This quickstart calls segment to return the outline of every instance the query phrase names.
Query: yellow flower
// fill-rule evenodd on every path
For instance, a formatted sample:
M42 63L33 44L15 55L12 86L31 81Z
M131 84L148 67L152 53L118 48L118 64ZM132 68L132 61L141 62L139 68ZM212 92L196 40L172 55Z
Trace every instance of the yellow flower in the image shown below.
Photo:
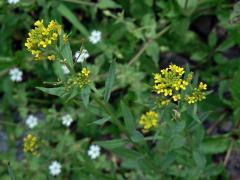
M58 38L61 33L61 25L60 25L55 21L54 20L50 21L50 22L47 27L44 25L43 20L39 20L34 23L35 28L31 30L28 34L29 36L26 41L25 45L27 48L27 50L31 52L34 56L36 60L38 60L42 59L47 56L47 52L45 49L56 44L56 42ZM52 58L47 58L50 60L52 60Z
M184 69L176 65L171 64L168 68L161 70L160 73L158 73L154 74L154 80L153 91L160 95L160 99L161 105L167 105L173 98L173 101L177 101L180 100L179 90L186 90L187 85L188 86L191 79L189 78L184 79L183 76L185 72ZM169 98L169 101L166 101L166 98Z
M158 120L158 115L157 113L153 111L150 111L146 113L141 116L139 122L140 125L143 125L144 130L149 130L149 129L157 126Z
M191 104L196 103L205 99L206 99L206 96L204 90L207 90L207 85L202 82L200 82L198 86L198 88L194 88L194 89L193 93L189 96L188 96L185 98L188 103Z
M170 100L168 99L166 100L161 100L161 105L165 106L169 104L170 102Z
M65 45L68 41L68 35L66 34L64 34L63 38L64 40Z
M180 94L177 94L172 96L173 100L173 101L177 101L181 99L181 98Z
M197 88L193 88L195 89L189 94L184 93L183 97L180 96L181 92L186 91L188 86L194 86L191 83L192 78L192 74L190 73L186 75L184 69L176 65L172 64L167 67L167 68L163 69L158 73L154 74L154 81L153 90L158 96L158 102L163 106L167 105L171 102L176 102L180 100L180 99L184 99L188 102L186 103L192 104L200 101L206 98L204 90L207 90L207 85L202 82L200 82ZM191 88L186 92L188 93Z
M70 77L65 85L66 90L69 90L75 87L79 87L81 89L85 86L90 83L90 71L86 68L84 67L81 71L81 72L76 74L71 77Z
M29 134L24 138L23 142L24 140L24 145L23 149L25 153L28 153L29 152L36 156L39 155L38 150L37 152L39 145L38 146L38 141L37 137L31 134Z
M197 101L196 97L192 96L188 96L187 98L186 96L186 99L188 103L189 104L193 104L197 102Z
M81 72L84 76L88 77L90 73L90 71L86 68L84 67Z
M207 90L207 84L205 84L202 82L200 82L199 87L200 90Z
M55 60L55 55L52 55L48 56L48 59L51 60Z
M184 70L184 69L176 65L172 65L172 63L169 67L170 70L179 74L179 75L183 75L185 71Z

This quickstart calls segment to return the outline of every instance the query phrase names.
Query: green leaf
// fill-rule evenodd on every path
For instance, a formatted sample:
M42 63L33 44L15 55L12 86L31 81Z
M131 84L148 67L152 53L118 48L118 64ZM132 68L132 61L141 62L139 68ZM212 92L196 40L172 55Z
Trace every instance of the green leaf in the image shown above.
M197 62L199 62L204 61L208 54L208 52L204 51L199 51L197 52L193 52L191 56L191 59Z
M63 58L66 59L68 66L69 64L70 70L71 71L73 71L74 67L73 69L73 60L71 48L69 42L65 42L64 39L64 32L62 32L60 38L60 52Z
M223 51L221 52L225 51L230 48L234 46L235 44L235 42L233 38L227 38L226 40L221 43L221 45L218 45L220 46L216 49L219 51Z
M127 159L121 163L121 167L123 168L130 169L135 169L139 168L139 162L135 160L131 159L133 160L129 159Z
M210 154L214 154L221 153L225 152L228 148L230 144L230 139L225 137L209 137L211 138L206 138L200 146L200 150L205 153Z
M111 120L111 117L104 117L106 118L102 118L91 123L89 124L93 124L102 125L106 123L106 122Z
M228 60L226 57L219 53L216 53L214 56L214 61L218 64L225 64L229 61Z
M240 68L234 75L233 80L232 78L232 82L230 88L231 93L234 100L239 104L240 104L240 85L239 81L240 77Z
M220 174L220 173L224 171L225 168L223 164L215 165L217 164L212 164L207 166L206 166L204 170L204 173L209 176L216 176Z
M156 66L157 67L158 67L159 61L159 55L160 49L158 43L154 41L154 42L150 44L150 45L146 50L146 54L150 56L153 60Z
M198 152L193 152L193 158L197 166L202 170L203 170L206 164L206 160L204 155L202 153Z
M182 147L186 144L186 138L178 134L173 138L172 139L172 140L170 144L170 148L169 149L171 150L178 149Z
M233 10L230 16L230 19L233 21L237 19L239 17L240 13L240 2L238 2L234 4Z
M85 88L81 90L81 98L83 102L83 104L87 107L89 103L89 99L91 91L90 87L88 86L86 87Z
M113 85L115 80L116 66L116 62L113 60L110 66L108 75L105 83L104 96L104 101L108 102L107 101L109 100Z
M176 133L181 133L184 129L186 126L186 122L184 121L180 121L176 123L173 124L175 125L172 125L172 131Z
M186 17L183 17L176 20L173 20L171 23L171 31L175 33L179 36L179 38L183 37L185 34L189 33L188 30L189 32L190 23L191 23L190 19Z
M111 150L112 152L124 158L128 159L132 159L136 160L140 158L141 158L141 154L138 152L130 149L122 148L124 147L121 147Z
M101 141L95 141L94 143L99 145L103 147L104 148L111 150L113 149L122 147L128 143L128 141L126 140L118 139L114 139L116 140Z
M154 2L153 0L144 0L145 4L149 6L153 6Z
M10 162L8 164L8 172L10 179L11 180L15 180L14 175L14 174L11 167Z
M87 29L83 26L77 18L71 11L72 10L68 9L68 7L63 4L60 4L57 9L62 16L63 16L71 22L73 26L74 26L86 37L88 37L88 33Z
M156 163L162 162L161 163L161 169L165 170L164 171L168 169L174 162L176 159L176 158L175 154L171 153L166 154L165 156L163 156L161 161L160 161L157 159L155 159Z
M195 9L196 8L198 4L198 0L177 0L177 2L182 9Z
M106 9L117 8L121 8L121 6L115 2L111 0L101 0L97 3L97 7L101 9Z
M66 77L63 72L61 65L62 64L58 61L54 61L53 63L54 71L58 78L60 78L63 82L66 78Z
M130 111L130 110L125 104L122 100L121 103L121 109L124 120L125 125L127 130L129 133L130 135L135 129L135 119Z
M35 87L39 90L41 90L41 91L46 93L49 94L61 97L65 94L65 88L63 87L51 88L37 87Z
M142 134L138 131L135 130L132 132L131 139L133 142L140 142L144 141L144 137L143 134Z
M212 31L209 35L208 38L208 42L209 46L213 48L216 44L217 42L217 38L216 33Z
M71 91L66 93L66 94L63 95L67 98L66 99L67 102L71 100L77 96L79 95L79 88L77 87L73 87L75 88L71 89Z

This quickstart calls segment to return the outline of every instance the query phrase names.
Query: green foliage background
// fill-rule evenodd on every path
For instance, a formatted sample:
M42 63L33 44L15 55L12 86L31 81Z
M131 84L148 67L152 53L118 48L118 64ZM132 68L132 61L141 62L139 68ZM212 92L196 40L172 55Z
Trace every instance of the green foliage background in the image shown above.
M158 0L101 0L97 1L69 0L21 0L16 4L9 4L4 0L0 0L0 7L0 131L5 134L0 140L0 146L7 144L8 150L0 153L0 179L9 179L9 172L17 179L51 179L48 170L49 163L57 158L64 166L61 175L55 179L179 179L216 179L220 177L224 179L230 179L236 176L229 168L231 163L232 155L239 153L240 79L240 66L239 45L240 41L239 16L239 5L236 1L218 0L174 0L170 1ZM53 63L45 61L35 62L24 46L27 34L37 19L51 20L56 19L63 27L65 32L69 34L69 40L73 53L83 46L89 51L90 57L87 62L99 94L104 94L104 100L112 104L108 107L132 135L132 141L140 144L143 153L128 146L129 142L124 137L124 133L108 121L111 117L91 100L78 97L70 101L44 93L35 87L52 87L44 82L56 82L58 73L57 68ZM171 130L163 126L159 129L163 134L164 141L157 141L158 132L145 138L137 125L137 120L150 106L149 95L151 91L152 75L171 63L183 66L189 65L190 69L198 74L198 78L208 84L208 89L213 91L204 102L199 103L182 116L184 120L171 125ZM51 148L42 149L44 155L49 155L47 159L34 157L22 154L22 139L29 131L24 123L28 113L36 114L41 120L35 131L47 142ZM102 146L102 154L99 159L93 161L87 155L86 151L92 142ZM23 82L15 83L10 80L8 73L12 67L17 67L23 70ZM96 45L89 44L88 37L93 29L101 30L102 34L102 42ZM61 116L67 113L74 117L74 124L68 129L61 125ZM192 137L193 145L191 155L183 149L187 144L188 136ZM167 156L161 156L161 148L169 149ZM8 171L8 161L12 165ZM197 115L193 108L199 109ZM181 168L181 164L189 168ZM190 124L195 121L194 127ZM231 127L226 129L230 122ZM76 65L76 70L81 68ZM168 119L167 115L162 117Z

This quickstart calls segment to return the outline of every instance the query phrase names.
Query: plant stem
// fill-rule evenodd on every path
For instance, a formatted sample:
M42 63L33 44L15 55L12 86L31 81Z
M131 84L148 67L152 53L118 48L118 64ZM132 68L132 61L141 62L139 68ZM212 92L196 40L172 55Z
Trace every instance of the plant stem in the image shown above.
M8 171L10 179L11 180L15 180L13 171L11 167L10 162L8 162Z
M90 6L96 6L96 3L83 1L79 0L62 0L62 1L74 3L85 5Z
M6 69L0 72L0 77L1 77L7 74L9 70L10 69Z
M188 0L186 0L184 5L184 9L187 9L188 4Z
M234 143L234 140L232 140L227 152L227 153L224 160L224 166L227 166L228 161L230 157L233 147Z
M142 147L138 144L132 141L131 137L130 135L124 127L118 120L116 116L115 116L113 112L111 112L109 105L105 102L100 99L92 93L92 95L91 95L93 99L99 106L103 108L103 109L111 118L111 122L118 127L121 132L126 133L126 135L128 139L136 148L140 153L144 155L145 154L148 162L150 163L152 170L153 168L155 172L157 172L159 171L155 166L153 161L152 160L151 156L147 153L147 154L143 151Z
M139 58L147 48L151 45L154 40L158 38L164 34L169 30L170 26L168 25L159 32L157 34L154 38L149 38L146 43L143 44L140 49L129 62L128 65L131 65L136 62Z
M99 106L103 108L103 109L111 118L112 123L118 127L119 129L120 130L124 132L126 132L125 128L123 126L118 120L114 114L112 111L111 113L111 111L107 103L106 103L102 100L97 97L97 96L92 93L92 95L91 95L93 99Z

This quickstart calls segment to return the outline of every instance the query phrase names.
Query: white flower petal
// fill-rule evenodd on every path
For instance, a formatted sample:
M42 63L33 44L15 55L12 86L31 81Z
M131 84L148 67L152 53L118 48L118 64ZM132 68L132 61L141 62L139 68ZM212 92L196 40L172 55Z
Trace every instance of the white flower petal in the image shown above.
M64 73L65 74L69 74L70 72L70 71L66 65L63 65L61 66Z
M100 147L97 145L91 145L87 153L88 155L88 157L89 155L91 159L95 159L100 156Z
M72 117L68 114L62 117L62 124L68 127L70 126L73 121Z
M21 0L8 0L8 3L11 4L15 4L19 2Z
M49 166L49 170L51 175L55 176L60 174L61 172L61 167L62 167L60 163L57 161L53 161Z
M96 44L101 41L101 33L102 35L101 31L93 30L90 35L89 37L89 41L93 44Z
M38 118L37 117L33 115L29 115L26 120L26 125L31 129L37 126L38 124Z
M90 56L87 50L85 49L81 50L83 51L77 51L75 54L75 58L77 63L81 63L85 61L83 60L85 60Z
M18 82L22 81L22 78L23 72L17 68L13 68L9 71L10 79L13 81Z

